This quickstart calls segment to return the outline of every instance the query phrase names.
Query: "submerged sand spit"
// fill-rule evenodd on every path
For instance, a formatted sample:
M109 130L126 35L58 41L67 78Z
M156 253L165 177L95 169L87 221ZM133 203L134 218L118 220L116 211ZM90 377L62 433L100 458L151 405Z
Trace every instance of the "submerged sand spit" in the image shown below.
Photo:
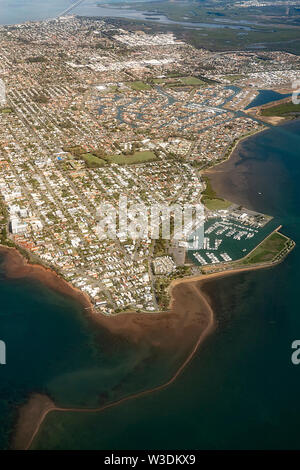
M40 394L33 394L30 398L26 405L20 408L19 412L19 416L17 429L15 434L13 438L12 447L15 449L24 450L24 443L29 443L31 440L36 428L37 423L41 422L41 420L49 410L55 408L55 404L53 402L48 396Z
M0 254L4 255L3 267L7 278L14 279L23 278L36 279L51 288L80 302L87 314L93 322L115 334L125 337L131 341L138 342L143 340L157 346L167 348L173 344L178 344L178 341L190 343L197 337L199 329L202 330L207 324L207 300L199 295L195 295L195 288L189 279L188 283L175 281L171 289L172 293L172 299L169 312L151 313L123 313L112 316L107 316L96 312L88 296L78 289L74 287L49 268L36 264L31 264L14 248L0 247Z
M69 284L50 269L37 265L31 265L21 256L17 250L9 248L1 248L0 253L5 254L4 268L8 278L28 278L37 279L52 288L81 302L96 328L101 327L109 331L114 335L119 335L137 343L142 341L150 344L159 350L166 350L171 353L180 350L185 353L185 357L175 373L159 386L126 396L95 408L73 408L61 407L45 395L33 394L25 405L19 410L19 416L12 442L12 449L28 449L32 444L47 416L51 411L79 413L98 413L108 408L117 406L127 401L162 390L173 383L193 358L203 340L214 330L215 324L214 314L209 300L203 291L203 286L208 280L258 268L259 267L249 267L190 278L180 279L173 281L170 287L171 300L169 312L145 314L141 313L125 313L113 316L107 316L95 313L87 296ZM261 268L268 266L263 264Z
M99 412L108 407L116 406L124 401L128 400L163 389L172 383L190 361L204 338L213 330L214 322L213 312L207 298L201 293L200 288L201 283L198 279L185 281L175 281L171 288L171 298L170 311L152 314L132 313L125 313L113 316L106 316L95 312L89 298L79 290L73 287L50 269L39 265L29 264L15 248L0 247L0 254L4 255L3 267L7 278L13 279L22 278L37 279L49 287L80 302L84 307L87 314L96 328L104 328L114 335L125 337L128 341L148 343L159 350L175 351L184 353L185 358L175 373L162 384L151 389L122 398L112 403L105 404L98 408L88 409L61 408L45 395L33 394L27 403L20 409L18 421L12 443L13 449L25 449L29 448L48 413L52 411L75 412Z

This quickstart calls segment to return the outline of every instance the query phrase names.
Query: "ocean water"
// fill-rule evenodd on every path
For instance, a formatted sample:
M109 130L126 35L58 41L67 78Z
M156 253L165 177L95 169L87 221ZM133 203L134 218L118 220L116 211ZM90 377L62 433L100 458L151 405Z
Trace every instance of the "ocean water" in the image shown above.
M299 186L300 168L300 122L295 121L250 138L238 148L240 157L224 173L223 197L277 217L284 227L283 232L293 238L298 245L288 258L276 268L238 275L207 283L207 290L212 298L217 320L217 329L200 348L195 358L176 382L167 389L97 414L52 413L46 421L33 447L49 449L105 449L160 448L188 449L273 448L300 448L299 426L300 414L300 366L291 365L291 341L300 338L299 266L300 262ZM8 448L19 406L25 403L32 391L47 393L59 404L67 406L91 406L155 385L169 376L179 362L183 351L175 352L172 357L162 356L146 344L134 344L117 338L90 322L80 306L36 281L26 279L8 280L2 268L0 272L0 338L7 343L7 365L0 367L0 449ZM67 0L55 0L50 3L43 0L0 0L0 23L12 23L55 16L73 2Z
M76 2L73 0L52 0L51 2L44 0L0 0L0 24L12 24L21 23L25 21L32 21L43 20L55 17ZM147 18L154 16L149 13L132 9L116 8L112 8L114 4L127 3L133 3L136 1L143 2L148 0L112 0L100 2L96 0L85 0L71 11L70 14L85 16L96 16L105 18L109 17L124 18L148 21ZM177 25L183 25L186 27L191 27L195 29L204 27L222 29L226 28L250 31L254 29L250 26L245 26L242 21L238 26L235 22L223 24L217 22L213 23L196 23L176 21L169 20L165 15L155 15L156 22L164 24ZM105 6L98 6L102 3Z
M73 300L47 287L39 281L23 278L17 280L8 279L3 268L4 255L0 260L0 339L6 343L6 365L0 365L0 450L10 447L11 438L18 416L19 407L27 401L32 392L47 394L60 406L93 407L160 384L172 375L186 356L185 346L171 354L161 353L145 341L135 344L124 338L117 337L98 325L87 316L83 308Z
M0 0L0 24L14 24L21 23L25 21L35 21L53 18L62 13L63 11L76 2L76 0ZM97 15L101 16L101 9L95 5L99 2L85 0L71 11L70 14L87 15ZM102 13L105 13L108 9L106 16L110 16L110 8L104 8ZM118 0L110 0L109 3L113 3ZM125 0L120 0L120 2Z
M72 2L68 0L53 0L49 1L43 0L0 0L0 24L12 24L21 23L25 21L32 21L46 19L57 15L70 5Z
M241 144L227 174L224 166L224 178L228 178L226 197L230 197L237 202L247 202L255 209L278 216L284 227L283 232L293 238L298 245L283 263L273 268L240 274L208 282L205 288L213 300L217 323L217 329L202 345L193 361L173 385L163 391L125 403L115 408L97 414L53 413L47 418L33 447L40 449L213 449L300 449L299 425L300 415L300 367L291 363L291 341L300 338L300 304L299 295L300 235L299 212L300 194L299 188L300 166L300 122L295 121L252 137ZM258 196L258 190L264 193Z
M249 109L253 107L260 106L261 106L268 103L278 101L288 97L292 95L289 93L285 94L281 93L271 90L263 89L264 90L259 90L259 93L251 102L245 109Z

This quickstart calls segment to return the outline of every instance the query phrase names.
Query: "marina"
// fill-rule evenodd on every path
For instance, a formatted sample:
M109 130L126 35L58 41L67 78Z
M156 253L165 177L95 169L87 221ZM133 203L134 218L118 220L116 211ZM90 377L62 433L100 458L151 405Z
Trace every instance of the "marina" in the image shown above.
M249 223L249 217L244 217L243 222L238 221L233 212L228 215L219 217L215 216L207 219L204 225L204 236L202 245L198 243L199 249L195 250L192 249L188 251L188 259L197 265L202 265L233 261L243 257L262 241L275 227L277 222L270 217L261 227L257 224Z

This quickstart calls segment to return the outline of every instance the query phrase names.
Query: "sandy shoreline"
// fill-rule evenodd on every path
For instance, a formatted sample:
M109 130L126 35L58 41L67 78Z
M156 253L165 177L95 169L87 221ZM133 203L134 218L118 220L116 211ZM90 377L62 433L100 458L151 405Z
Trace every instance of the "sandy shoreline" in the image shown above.
M178 326L182 327L188 325L188 321L183 321L181 314L178 314L178 306L180 303L180 308L185 306L189 307L190 302L186 303L187 299L183 302L178 301L181 294L176 296L177 300L176 309L174 308L173 297L170 306L170 311L165 312L147 313L140 313L128 312L107 316L101 313L95 311L92 303L86 294L66 281L51 269L38 264L31 264L20 254L16 248L0 246L0 255L4 254L5 258L2 264L5 274L8 279L16 279L25 278L38 280L48 287L62 294L72 298L78 302L84 307L85 313L94 323L108 330L112 333L121 335L132 341L137 342L142 339L148 341L158 346L167 347L172 341L163 337L163 335L156 331L159 322L161 328L172 329L174 334ZM151 334L155 333L155 339ZM188 313L185 317L189 319Z
M151 394L156 392L161 391L171 385L183 371L193 358L200 345L205 339L214 329L215 325L213 312L209 304L206 304L210 313L209 320L206 327L200 335L189 354L174 374L165 382L160 385L154 387L131 395L125 396L113 402L110 402L97 408L68 408L56 406L52 400L45 395L32 395L29 401L20 411L20 420L12 444L12 448L16 450L27 450L31 447L43 424L48 414L53 411L67 413L99 413L107 409L118 406L125 402Z
M188 347L189 352L184 360L175 373L165 382L151 389L124 397L114 402L102 405L98 408L89 409L85 408L62 408L56 405L47 395L33 394L28 401L19 411L19 417L12 441L12 449L28 449L32 444L48 414L53 411L68 412L100 412L105 409L119 405L123 402L164 389L173 383L193 358L199 347L208 335L212 333L216 325L214 313L212 309L210 300L203 291L204 285L211 280L224 277L242 272L259 269L261 267L245 267L223 272L197 276L174 280L170 285L170 310L166 312L145 314L137 313L125 313L110 317L100 314L95 314L87 296L71 286L54 272L49 269L39 265L31 265L13 248L1 248L0 253L6 251L6 258L4 265L7 269L7 277L12 279L26 277L40 280L48 286L81 302L87 309L88 315L100 326L106 328L113 334L124 336L131 341L146 341L155 347L172 351L180 346L184 348ZM261 268L267 267L263 264Z
M251 267L235 269L211 274L186 277L172 281L169 287L170 303L167 312L143 313L126 312L110 316L95 312L92 302L86 294L70 284L51 269L37 264L31 264L14 248L0 246L0 254L6 255L3 264L6 277L10 279L16 279L25 278L38 280L48 287L79 302L84 308L86 314L94 324L103 327L113 334L120 335L133 342L145 341L155 346L167 349L180 341L184 343L184 336L182 332L195 326L195 313L199 304L195 304L193 298L194 294L193 285L196 284L199 289L204 281L252 269ZM209 302L204 293L199 291L197 303L201 297L200 306ZM195 333L192 333L191 337L195 337Z
M263 110L289 102L291 100L291 96L278 100L266 103L262 105L257 106L244 111L246 113L255 117L259 119L263 122L267 124L271 124L273 126L286 122L290 120L290 118L286 116L264 116L262 113Z
M10 279L15 279L24 278L35 279L54 289L63 294L70 296L81 303L84 308L90 309L94 308L89 298L86 294L70 284L66 281L53 270L45 266L38 264L32 264L28 262L16 248L0 245L0 255L4 254L5 258L2 264L4 268L6 277Z
M265 126L263 127L245 135L243 135L236 140L232 148L225 159L223 159L210 166L206 169L199 171L203 175L207 175L212 174L216 172L219 166L226 164L230 160L231 160L234 153L239 144L252 137L267 130L268 128L269 127Z
M153 345L167 349L174 344L178 344L179 338L184 342L182 331L194 325L195 312L199 315L198 308L200 304L194 302L193 297L195 292L192 288L196 285L199 291L197 296L201 306L209 304L209 300L200 289L206 281L246 271L267 267L270 265L240 267L229 270L208 274L202 274L173 280L169 287L170 302L168 310L164 312L144 313L126 312L110 316L95 312L92 303L87 295L66 281L51 269L37 264L31 264L14 248L0 246L0 255L4 253L5 257L3 265L7 279L18 279L22 278L35 279L58 292L74 299L83 306L88 317L96 324L117 335L124 336L131 341L138 342L142 340L147 341ZM173 331L166 339L164 330Z
M14 248L0 246L0 254L4 255L3 266L7 279L19 279L24 278L37 280L54 290L74 299L82 305L85 313L96 327L104 328L114 335L119 335L129 340L137 343L141 341L146 342L157 348L171 351L180 347L185 351L191 351L172 378L158 388L163 388L173 382L195 353L200 343L213 328L214 322L213 312L208 301L197 285L199 279L191 280L186 283L175 282L171 288L172 292L171 296L170 311L166 312L145 314L137 313L126 313L113 316L107 316L95 312L87 295L71 285L51 269L37 264L31 264ZM52 410L57 409L54 403L46 396L38 394L33 394L27 403L19 411L19 416L12 443L13 448L18 449L27 448L38 422Z
M164 389L173 383L192 359L202 342L215 329L215 317L209 301L200 289L203 283L197 279L181 282L175 282L172 288L172 299L170 305L170 311L157 314L141 314L127 313L110 318L102 315L96 316L96 321L103 327L107 328L114 334L119 334L135 341L147 341L157 348L166 349L172 352L182 347L187 352L184 359L173 375L160 385L119 399L114 402L108 403L92 409L84 408L61 408L45 395L33 394L25 405L20 409L18 421L13 438L12 449L28 449L31 445L40 428L48 414L53 411L70 412L100 412L105 409L119 405L123 402L137 398Z
M174 280L169 286L170 298L169 311L157 313L122 313L111 317L96 313L88 296L78 289L74 287L49 268L39 265L30 264L15 248L0 246L0 253L5 254L4 268L7 278L15 279L24 277L39 280L47 286L78 301L84 308L86 313L93 322L114 334L123 336L133 342L145 341L156 347L169 350L180 346L189 347L189 353L174 375L164 383L154 388L122 398L115 402L106 404L94 409L59 408L51 399L44 395L33 394L28 401L19 411L19 417L13 438L12 447L16 449L28 449L31 445L46 417L51 411L72 412L100 412L106 408L116 406L125 401L163 389L172 384L193 358L201 343L215 329L215 317L211 306L211 302L203 291L204 284L211 280L243 272L270 267L268 264L259 266L249 266L211 274ZM249 135L241 138L235 145L223 165L236 154L236 148L241 141L253 135ZM204 173L222 173L221 166L216 169L211 168ZM267 129L262 129L257 132L261 132Z

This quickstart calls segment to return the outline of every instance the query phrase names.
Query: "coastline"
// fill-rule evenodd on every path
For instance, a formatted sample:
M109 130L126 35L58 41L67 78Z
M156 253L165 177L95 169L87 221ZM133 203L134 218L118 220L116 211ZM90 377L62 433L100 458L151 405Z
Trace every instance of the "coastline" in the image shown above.
M171 378L159 386L122 398L112 403L108 403L98 408L91 409L85 408L61 408L45 395L33 394L25 405L20 408L18 422L13 436L12 449L28 449L32 444L48 414L53 411L70 412L100 412L108 408L116 406L126 401L164 389L173 383L193 358L199 347L208 335L212 333L215 327L215 316L211 306L210 300L203 291L203 284L210 280L257 269L263 269L274 266L268 263L260 265L241 267L229 270L203 275L204 274L173 280L169 287L170 297L169 311L157 313L134 313L126 312L110 316L96 313L88 296L62 278L54 271L42 265L30 263L21 255L17 249L1 245L0 252L5 252L7 256L4 262L7 277L13 279L25 277L39 280L49 287L73 298L81 303L92 320L100 326L105 328L113 334L122 335L132 341L137 342L144 340L159 348L171 349L179 344L186 343L188 337L190 348L189 354ZM267 130L263 128L250 135L244 136L237 140L226 159L216 165L227 162L233 155L239 143L255 134ZM204 172L214 173L214 166Z
M10 279L18 279L24 277L37 280L43 283L47 286L63 294L68 295L81 303L85 309L92 309L93 305L87 295L74 286L69 283L53 270L52 269L41 264L34 263L25 258L16 247L12 247L4 245L0 245L0 255L4 254L5 258L2 264L5 270L6 277Z
M291 97L286 97L281 100L269 102L268 103L251 108L242 110L245 114L258 119L261 121L262 128L258 129L254 131L241 136L235 139L232 143L232 148L229 147L225 152L224 156L221 160L211 164L206 168L202 170L200 168L200 173L204 175L214 172L215 168L229 161L237 147L240 143L255 135L268 130L271 127L275 127L278 125L287 123L294 119L290 117L275 116L271 117L266 117L261 115L261 110L265 109L270 108L278 104L281 104L289 101ZM283 93L292 90L283 88L283 90L279 89L276 91Z
M172 376L160 385L118 399L95 408L58 407L47 395L33 394L25 405L20 408L18 421L12 441L12 448L16 450L29 449L38 433L47 415L53 411L65 412L98 413L126 402L164 389L173 383L193 358L199 347L203 342L215 329L215 317L209 300L201 289L203 280L194 279L192 283L190 279L183 284L179 280L172 288L172 296L170 304L171 311L148 315L128 313L111 318L111 331L118 334L127 335L131 338L133 333L137 333L138 339L145 338L158 348L176 349L187 342L189 346L189 352ZM106 321L102 326L108 327Z
M191 350L176 371L166 382L154 387L119 399L95 408L58 407L47 395L33 393L27 403L19 409L19 417L12 440L11 448L15 450L26 450L30 448L48 414L53 411L64 412L98 413L126 402L164 389L174 382L192 360L200 346L216 327L216 319L211 305L211 301L205 293L205 284L212 280L243 272L270 267L273 266L265 264L260 266L250 266L204 275L198 275L172 281L169 287L170 291L170 302L168 311L154 314L126 313L117 315L113 317L106 317L101 314L93 318L97 323L114 334L124 335L131 340L135 341L146 340L159 348L171 349L188 341ZM50 270L37 265L38 270L45 269L49 277L55 276L59 292L66 292L66 288L70 290L69 295L73 289L68 283ZM30 270L30 278L36 278L33 265ZM82 294L74 289L76 300ZM83 296L83 300L85 305L88 299ZM22 272L16 277L23 277ZM63 289L58 285L63 282ZM55 289L52 280L51 287ZM18 252L18 257L22 257Z
M215 192L222 197L227 200L252 210L257 210L257 206L247 197L247 191L244 190L247 186L246 173L252 171L251 162L249 162L247 167L239 164L242 162L240 155L244 150L244 146L251 136L247 136L239 140L240 147L236 146L233 148L229 158L225 161L218 162L218 164L203 171L200 172L208 177ZM259 132L253 134L254 138L258 135L264 133L273 128L284 127L292 123L299 121L299 119L286 119L275 125L267 125ZM255 197L256 191L262 191L258 184L257 188L253 187L253 194ZM258 209L263 212L264 212L264 209Z
M288 115L284 116L285 115L277 116L263 116L262 111L267 109L287 103L291 101L291 97L287 97L280 100L269 102L262 105L257 106L244 111L247 114L258 119L268 125L274 126L285 123L294 119Z
M211 164L211 165L204 169L200 169L200 174L207 175L214 172L217 167L229 161L231 158L238 145L242 142L254 136L255 135L265 131L268 129L267 123L265 123L266 125L261 128L254 131L241 136L232 142L232 148L229 147L225 152L225 154L224 158L219 161L216 162Z
M241 188L244 186L245 182L243 173L241 171L240 179L238 182L229 177L228 179L228 173L230 176L234 172L240 171L237 167L240 160L238 148L238 144L243 145L251 136L247 136L240 139L232 149L228 158L209 168L200 173L208 177L214 190L218 196L222 197L230 202L239 204L252 210L255 209L247 197L245 197L245 191L241 197L238 196L235 201L232 192L236 195L236 190L231 188ZM267 131L269 127L266 127L252 135L256 135Z

